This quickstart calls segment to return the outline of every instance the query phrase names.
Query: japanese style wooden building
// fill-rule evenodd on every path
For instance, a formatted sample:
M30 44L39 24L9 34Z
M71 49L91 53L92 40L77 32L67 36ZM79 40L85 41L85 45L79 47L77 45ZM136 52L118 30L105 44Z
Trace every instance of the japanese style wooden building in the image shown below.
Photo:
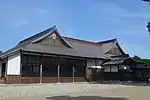
M117 79L115 80L128 78L124 76L117 77L119 73L130 73L133 71L131 67L136 65L138 63L125 54L116 39L108 40L107 41L97 42L98 43L82 40L76 39L68 37L61 36L55 26L19 42L15 47L5 52L0 54L0 74L1 78L0 82L8 84L18 84L41 83L46 83L69 82L78 82L91 81L95 79L91 77L97 73L97 79Z

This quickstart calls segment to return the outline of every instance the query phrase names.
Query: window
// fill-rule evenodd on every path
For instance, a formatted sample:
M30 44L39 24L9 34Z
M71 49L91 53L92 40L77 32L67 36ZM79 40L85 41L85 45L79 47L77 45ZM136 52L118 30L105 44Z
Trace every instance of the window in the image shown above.
M83 60L76 60L75 67L75 77L84 77L86 72L86 71L85 68L86 70L85 61Z
M57 58L51 57L43 57L42 60L42 66L43 64L42 71L42 76L45 77L57 77L58 73L58 70L57 65L58 67L57 62Z
M104 67L104 72L110 72L110 65L108 65Z
M38 56L34 56L36 55L32 56L34 55L22 55L22 76L27 77L36 77L40 76L40 57Z

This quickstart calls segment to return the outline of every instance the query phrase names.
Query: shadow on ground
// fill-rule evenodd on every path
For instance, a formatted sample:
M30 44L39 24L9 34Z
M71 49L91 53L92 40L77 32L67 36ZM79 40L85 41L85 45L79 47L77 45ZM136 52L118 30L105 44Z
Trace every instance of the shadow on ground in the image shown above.
M121 85L125 85L138 86L150 86L150 82L136 82L128 81L130 82L126 81L105 81L101 83L97 82L93 82L90 84L113 84L117 85L115 84Z
M46 100L131 100L127 98L113 97L107 97L93 96L80 96L76 97L64 96L56 96L52 97L47 97Z

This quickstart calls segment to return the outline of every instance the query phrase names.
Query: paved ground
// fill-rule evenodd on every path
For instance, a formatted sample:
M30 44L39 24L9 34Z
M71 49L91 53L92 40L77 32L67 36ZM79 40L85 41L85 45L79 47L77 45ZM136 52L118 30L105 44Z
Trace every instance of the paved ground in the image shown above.
M36 94L29 97L27 96L17 97L5 98L5 100L150 100L150 87L146 86L133 86L115 85L110 85L92 84L60 84L62 85L57 85L55 86L59 88L54 88L52 89L57 89L57 93L56 90L52 90L48 93ZM39 87L45 87L45 85L43 85ZM71 89L75 89L75 91L73 90ZM55 87L54 85L53 87ZM34 89L36 89L35 87ZM64 89L61 89L62 88Z

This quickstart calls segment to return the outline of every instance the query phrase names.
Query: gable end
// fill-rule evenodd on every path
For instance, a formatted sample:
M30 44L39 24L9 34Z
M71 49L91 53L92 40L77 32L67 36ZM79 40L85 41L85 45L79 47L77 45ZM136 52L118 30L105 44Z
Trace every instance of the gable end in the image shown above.
M59 34L57 30L55 30L55 31L51 33L47 33L47 34L41 37L36 39L33 41L32 42L33 44L36 43L43 45L59 46L60 47L67 47L72 48L72 46Z

